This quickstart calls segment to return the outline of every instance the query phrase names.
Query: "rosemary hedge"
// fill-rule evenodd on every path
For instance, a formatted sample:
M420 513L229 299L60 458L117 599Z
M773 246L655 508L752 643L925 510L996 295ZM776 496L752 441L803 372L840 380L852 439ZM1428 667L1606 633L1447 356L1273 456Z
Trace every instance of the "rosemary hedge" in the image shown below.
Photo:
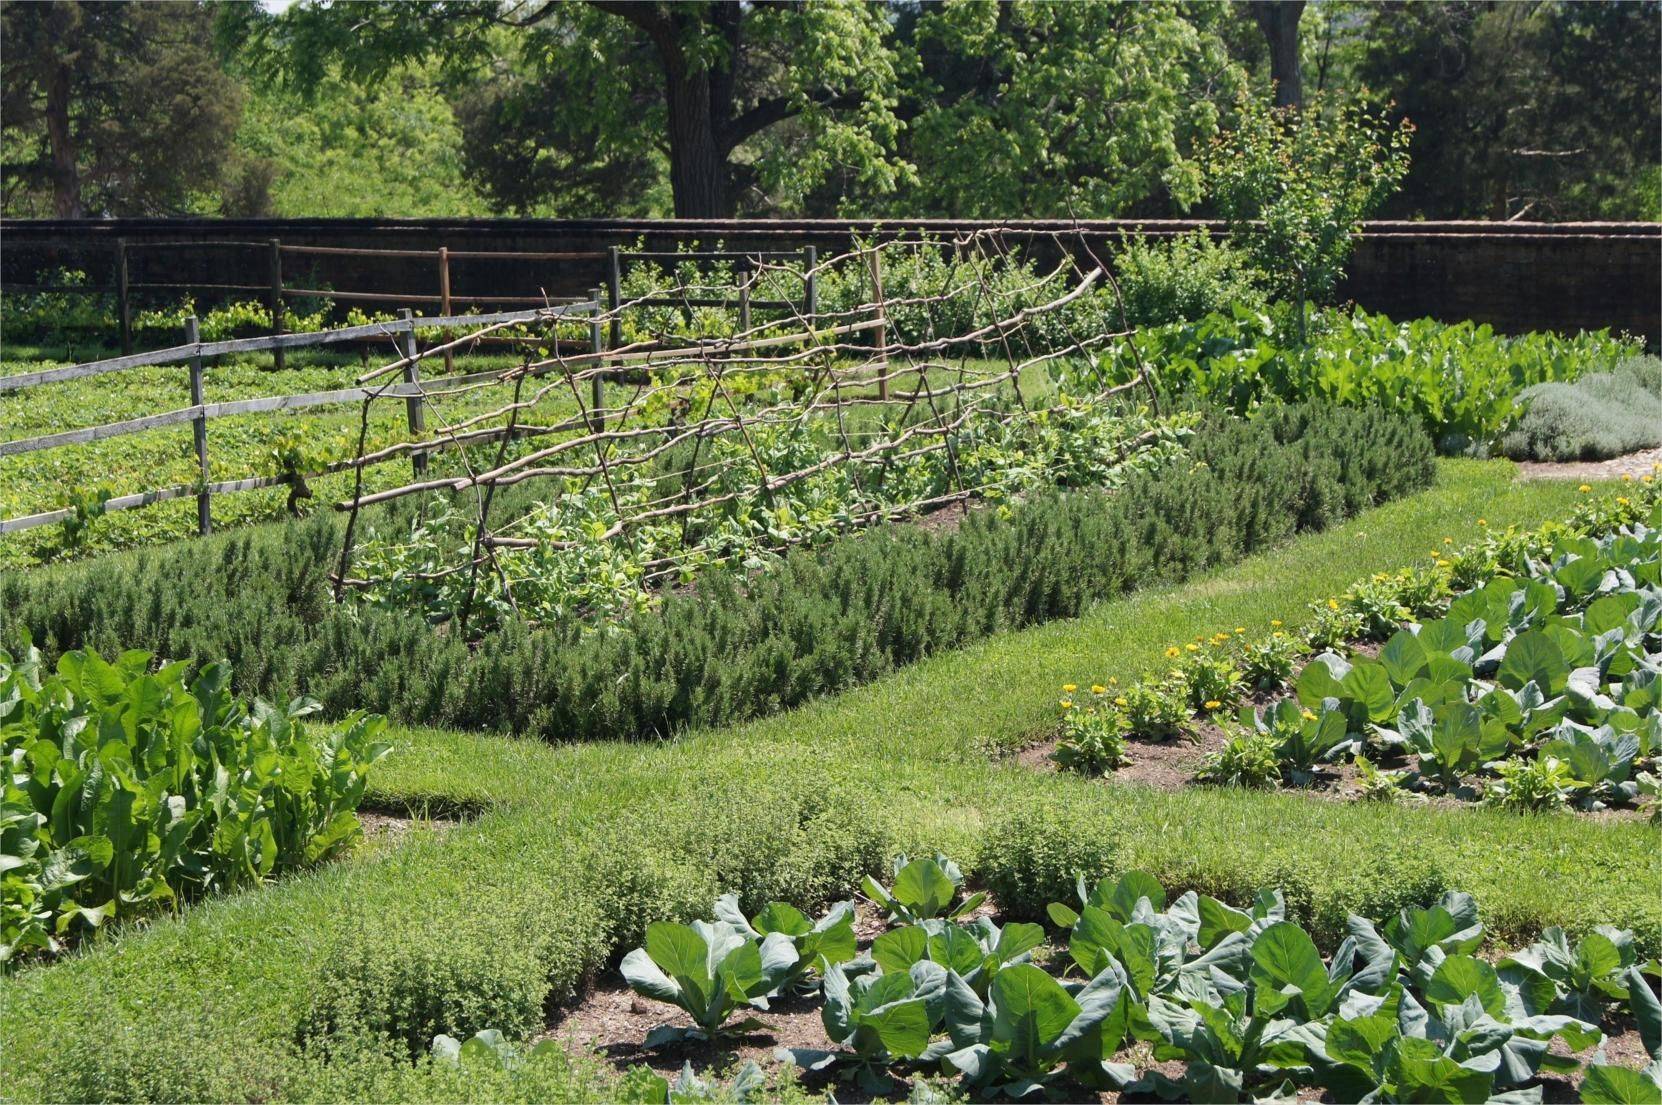
M551 740L648 737L772 713L998 631L1077 614L1090 603L1143 585L1180 580L1431 484L1435 470L1432 444L1408 419L1380 412L1303 405L1265 409L1249 420L1214 414L1202 425L1187 456L1161 470L1137 475L1112 495L1094 491L1043 494L1003 509L976 511L953 533L899 525L850 536L822 549L795 551L761 576L715 571L701 577L696 592L667 596L660 609L599 629L510 626L469 647L412 613L331 606L326 578L338 549L338 522L324 517L55 568L0 576L0 641L28 632L42 650L141 648L191 662L228 659L239 687L270 698L309 693L334 714L369 708L402 721L535 734Z

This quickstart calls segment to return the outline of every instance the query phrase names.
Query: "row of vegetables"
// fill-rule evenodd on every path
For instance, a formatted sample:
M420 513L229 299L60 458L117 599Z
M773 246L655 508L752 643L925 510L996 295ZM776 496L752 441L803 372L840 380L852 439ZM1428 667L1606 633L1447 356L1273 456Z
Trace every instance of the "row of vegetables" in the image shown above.
M298 698L284 707L236 699L226 664L206 664L191 677L185 661L153 667L151 654L130 650L109 663L92 651L67 652L51 667L27 642L17 658L0 649L0 861L0 969L32 955L50 954L112 920L123 920L319 863L349 847L362 835L356 810L364 795L369 769L390 750L380 739L385 719L358 713L333 726L308 726L303 719L317 710L316 702Z
M1325 959L1276 890L1260 891L1244 909L1190 890L1171 900L1157 880L1139 871L1077 885L1078 902L1048 907L1056 935L1033 923L996 924L949 858L898 857L890 886L868 878L863 890L887 924L866 947L856 934L854 901L843 901L816 919L778 901L747 917L731 894L717 901L711 920L654 923L621 968L636 993L679 1008L688 1025L655 1029L643 1043L648 1049L707 1039L719 1047L766 1025L749 1013L787 996L818 995L828 1048L778 1049L777 1058L869 1094L895 1093L897 1074L926 1082L943 1073L979 1099L1075 1096L1083 1089L1198 1101L1291 1100L1316 1088L1341 1101L1539 1102L1545 1077L1578 1083L1582 1101L1654 1101L1662 1091L1662 1007L1655 993L1658 962L1638 963L1630 933L1602 926L1575 939L1554 928L1529 947L1494 961L1479 955L1485 931L1472 897L1452 891L1427 908L1407 908L1382 923L1353 914L1341 944ZM447 1061L511 1061L513 1047L490 1032L466 1043L441 1036L433 1051ZM1651 1062L1641 1069L1607 1059L1607 1028L1630 1019ZM759 1086L760 1070L746 1067L737 1085Z
M1428 567L1382 574L1314 607L1309 623L1298 632L1280 626L1254 638L1241 627L1168 649L1169 671L1131 685L1065 686L1057 761L1085 773L1108 773L1129 761L1134 741L1181 737L1198 717L1216 722L1228 737L1196 773L1199 781L1241 786L1309 785L1329 766L1351 760L1363 795L1387 800L1421 792L1528 810L1653 806L1660 790L1654 771L1662 743L1662 499L1651 476L1620 494L1583 504L1566 523L1488 536L1464 550L1435 549Z
M495 571L477 579L453 568L474 556L477 506L472 501L420 515L405 530L374 529L355 554L356 572L371 582L357 597L368 604L421 612L434 622L449 621L468 605L475 631L517 617L550 624L576 617L597 623L655 606L666 588L689 584L711 565L726 563L761 569L783 548L815 544L963 492L995 503L1045 486L1115 488L1135 473L1160 466L1183 452L1199 418L1191 411L1162 416L1116 407L1089 393L1061 397L1046 411L987 409L944 435L945 448L903 447L875 460L847 460L851 435L866 449L876 440L900 440L917 411L848 430L843 416L766 421L652 458L665 447L654 438L611 457L608 479L564 477L555 493L498 527L500 534L533 542L494 553ZM664 514L664 505L683 499L711 504L690 513ZM757 492L759 475L811 474Z

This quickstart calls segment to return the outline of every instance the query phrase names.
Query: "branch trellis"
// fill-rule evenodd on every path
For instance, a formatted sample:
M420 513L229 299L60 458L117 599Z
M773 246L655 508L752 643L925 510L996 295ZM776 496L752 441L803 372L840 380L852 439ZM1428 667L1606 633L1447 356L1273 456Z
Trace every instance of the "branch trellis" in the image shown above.
M933 512L1006 491L999 474L977 478L963 463L965 450L1011 427L1041 424L1080 402L1024 385L1032 369L1093 355L1113 345L1136 350L1114 279L1083 245L1055 234L1057 266L1044 273L1014 265L999 230L982 230L946 241L916 239L869 243L798 269L759 253L716 275L690 274L686 266L610 306L597 301L587 321L593 338L589 352L568 354L558 340L544 345L551 353L481 379L423 381L421 399L437 430L429 438L367 453L361 434L356 471L393 453L446 447L463 469L366 494L360 479L351 497L334 505L349 515L334 581L336 601L386 582L372 573L352 574L363 509L413 496L440 496L464 505L469 538L451 561L418 573L423 580L468 579L457 616L464 631L488 572L517 616L516 581L504 558L519 549L555 550L618 541L648 525L678 525L681 533L742 502L768 510L796 485L836 471L853 490L837 528L850 529ZM573 486L605 491L610 524L585 540L555 541L523 534L524 516L494 513L500 488L545 480L556 498ZM899 498L869 493L883 475L922 457L939 466L946 484ZM885 298L882 273L950 256L943 286ZM437 351L413 351L361 377L364 427L403 369ZM695 311L736 295L746 303L738 327L717 337L684 332ZM1153 385L1139 357L1127 378L1098 382L1085 399L1106 406ZM778 462L761 443L811 429L827 444L821 455ZM682 575L689 553L681 548L642 563L642 587L658 588ZM445 419L446 401L483 390L503 397L486 411ZM777 294L793 281L841 289L837 303ZM558 398L576 411L547 425L528 421L529 411ZM475 463L459 445L495 441L489 461ZM804 537L785 533L762 543L778 552ZM620 486L637 487L650 473L652 496L620 495ZM1158 434L1151 428L1125 442L1129 451ZM546 320L550 331L573 325L569 317ZM753 320L755 302L772 308L769 318ZM606 335L629 334L630 340L605 348ZM665 327L663 305L682 303ZM642 327L648 305L658 326ZM946 323L969 310L969 325Z

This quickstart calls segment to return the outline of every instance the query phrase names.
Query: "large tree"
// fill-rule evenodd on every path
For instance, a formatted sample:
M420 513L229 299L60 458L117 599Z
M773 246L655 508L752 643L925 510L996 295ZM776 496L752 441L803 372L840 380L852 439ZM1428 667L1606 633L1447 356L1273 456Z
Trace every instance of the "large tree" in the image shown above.
M212 202L222 178L236 167L229 154L241 103L241 89L224 73L210 45L211 17L202 4L172 0L150 3L23 2L0 3L0 181L8 213L61 216L170 214Z
M1336 46L1334 87L1366 87L1417 126L1413 163L1402 190L1385 209L1398 216L1556 219L1657 216L1662 210L1662 41L1662 5L1653 0L1598 3L1531 2L1479 4L1442 0L1361 4L1323 2L1321 8L1338 7L1349 38Z
M1244 84L1244 71L1230 59L1218 30L1228 11L1218 5L1088 0L1059 4L1036 0L999 3L925 4L913 25L901 24L918 58L917 75L907 80L901 110L908 123L902 150L917 169L919 185L900 199L904 213L934 213L963 217L1157 214L1194 200L1199 178L1190 154L1218 128L1220 115Z
M505 118L530 121L548 160L539 167L501 166L486 190L520 204L500 170L541 172L551 183L574 182L592 189L614 184L626 194L639 186L650 157L667 159L676 216L730 217L755 183L793 179L804 183L836 166L855 166L868 187L891 188L902 169L893 158L895 73L886 8L858 2L768 3L595 0L589 3L453 0L421 4L377 0L351 4L300 3L275 16L251 5L226 10L236 36L248 40L269 74L302 89L318 85L337 65L348 78L377 79L415 58L438 55L458 71L488 65L510 29L520 72L534 75L546 88L504 88L471 105L475 127ZM804 162L784 165L758 137L787 120L813 135L818 155ZM657 88L655 101L641 102L642 88ZM534 104L538 90L551 98Z

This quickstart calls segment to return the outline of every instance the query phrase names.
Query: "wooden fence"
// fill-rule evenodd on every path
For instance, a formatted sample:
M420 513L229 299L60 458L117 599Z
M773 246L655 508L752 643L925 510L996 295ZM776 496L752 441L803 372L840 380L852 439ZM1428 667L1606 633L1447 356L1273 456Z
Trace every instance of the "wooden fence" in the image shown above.
M566 318L598 319L602 308L596 299L582 302L490 314L414 316L408 308L398 320L312 332L278 334L213 342L199 342L196 317L186 318L182 345L108 359L0 377L0 394L148 366L184 365L188 371L190 406L100 425L0 442L0 458L76 445L190 422L200 474L197 482L152 489L105 500L101 509L121 511L194 495L197 500L199 533L211 532L211 497L292 483L294 475L258 475L225 481L209 482L208 422L228 416L367 401L380 397L404 397L412 441L364 458L326 465L319 471L300 475L302 479L385 462L407 454L417 477L425 474L428 454L491 437L491 433L471 435L466 439L425 440L424 406L430 389L436 382L450 389L497 378L499 370L421 381L420 362L436 355L447 359L456 351L513 325L554 325ZM211 403L204 396L204 362L219 355L320 346L385 339L394 343L397 358L372 376L392 375L390 382L369 386L361 379L351 388ZM76 513L73 507L0 520L0 534L61 522ZM470 328L470 333L420 351L417 345L417 330ZM601 327L590 322L592 354L598 358L603 348Z
M279 237L263 241L241 240L136 241L123 237L114 240L114 284L8 283L3 290L9 293L48 292L75 295L112 295L116 296L122 354L132 354L135 295L152 292L258 293L271 317L271 337L285 334L286 301L313 298L345 303L436 306L442 316L452 315L455 302L508 308L563 301L544 295L460 292L453 287L452 261L594 264L591 293L562 300L578 303L603 297L614 314L622 306L624 266L636 261L731 261L741 269L772 259L797 259L807 275L803 311L812 316L817 295L816 246L785 250L717 251L631 251L615 245L603 250L555 251L367 248L284 243ZM285 271L285 258L342 258L391 261L403 266L431 263L435 282L431 293L358 288L342 289L298 286ZM148 251L209 250L245 253L249 261L227 266L231 280L133 280L134 257ZM797 308L798 303L751 301L749 281L740 280L736 299L678 300L638 300L631 306L736 306L746 326L751 308ZM271 347L277 368L284 368L284 349L294 347L280 344ZM447 356L446 371L454 367Z

